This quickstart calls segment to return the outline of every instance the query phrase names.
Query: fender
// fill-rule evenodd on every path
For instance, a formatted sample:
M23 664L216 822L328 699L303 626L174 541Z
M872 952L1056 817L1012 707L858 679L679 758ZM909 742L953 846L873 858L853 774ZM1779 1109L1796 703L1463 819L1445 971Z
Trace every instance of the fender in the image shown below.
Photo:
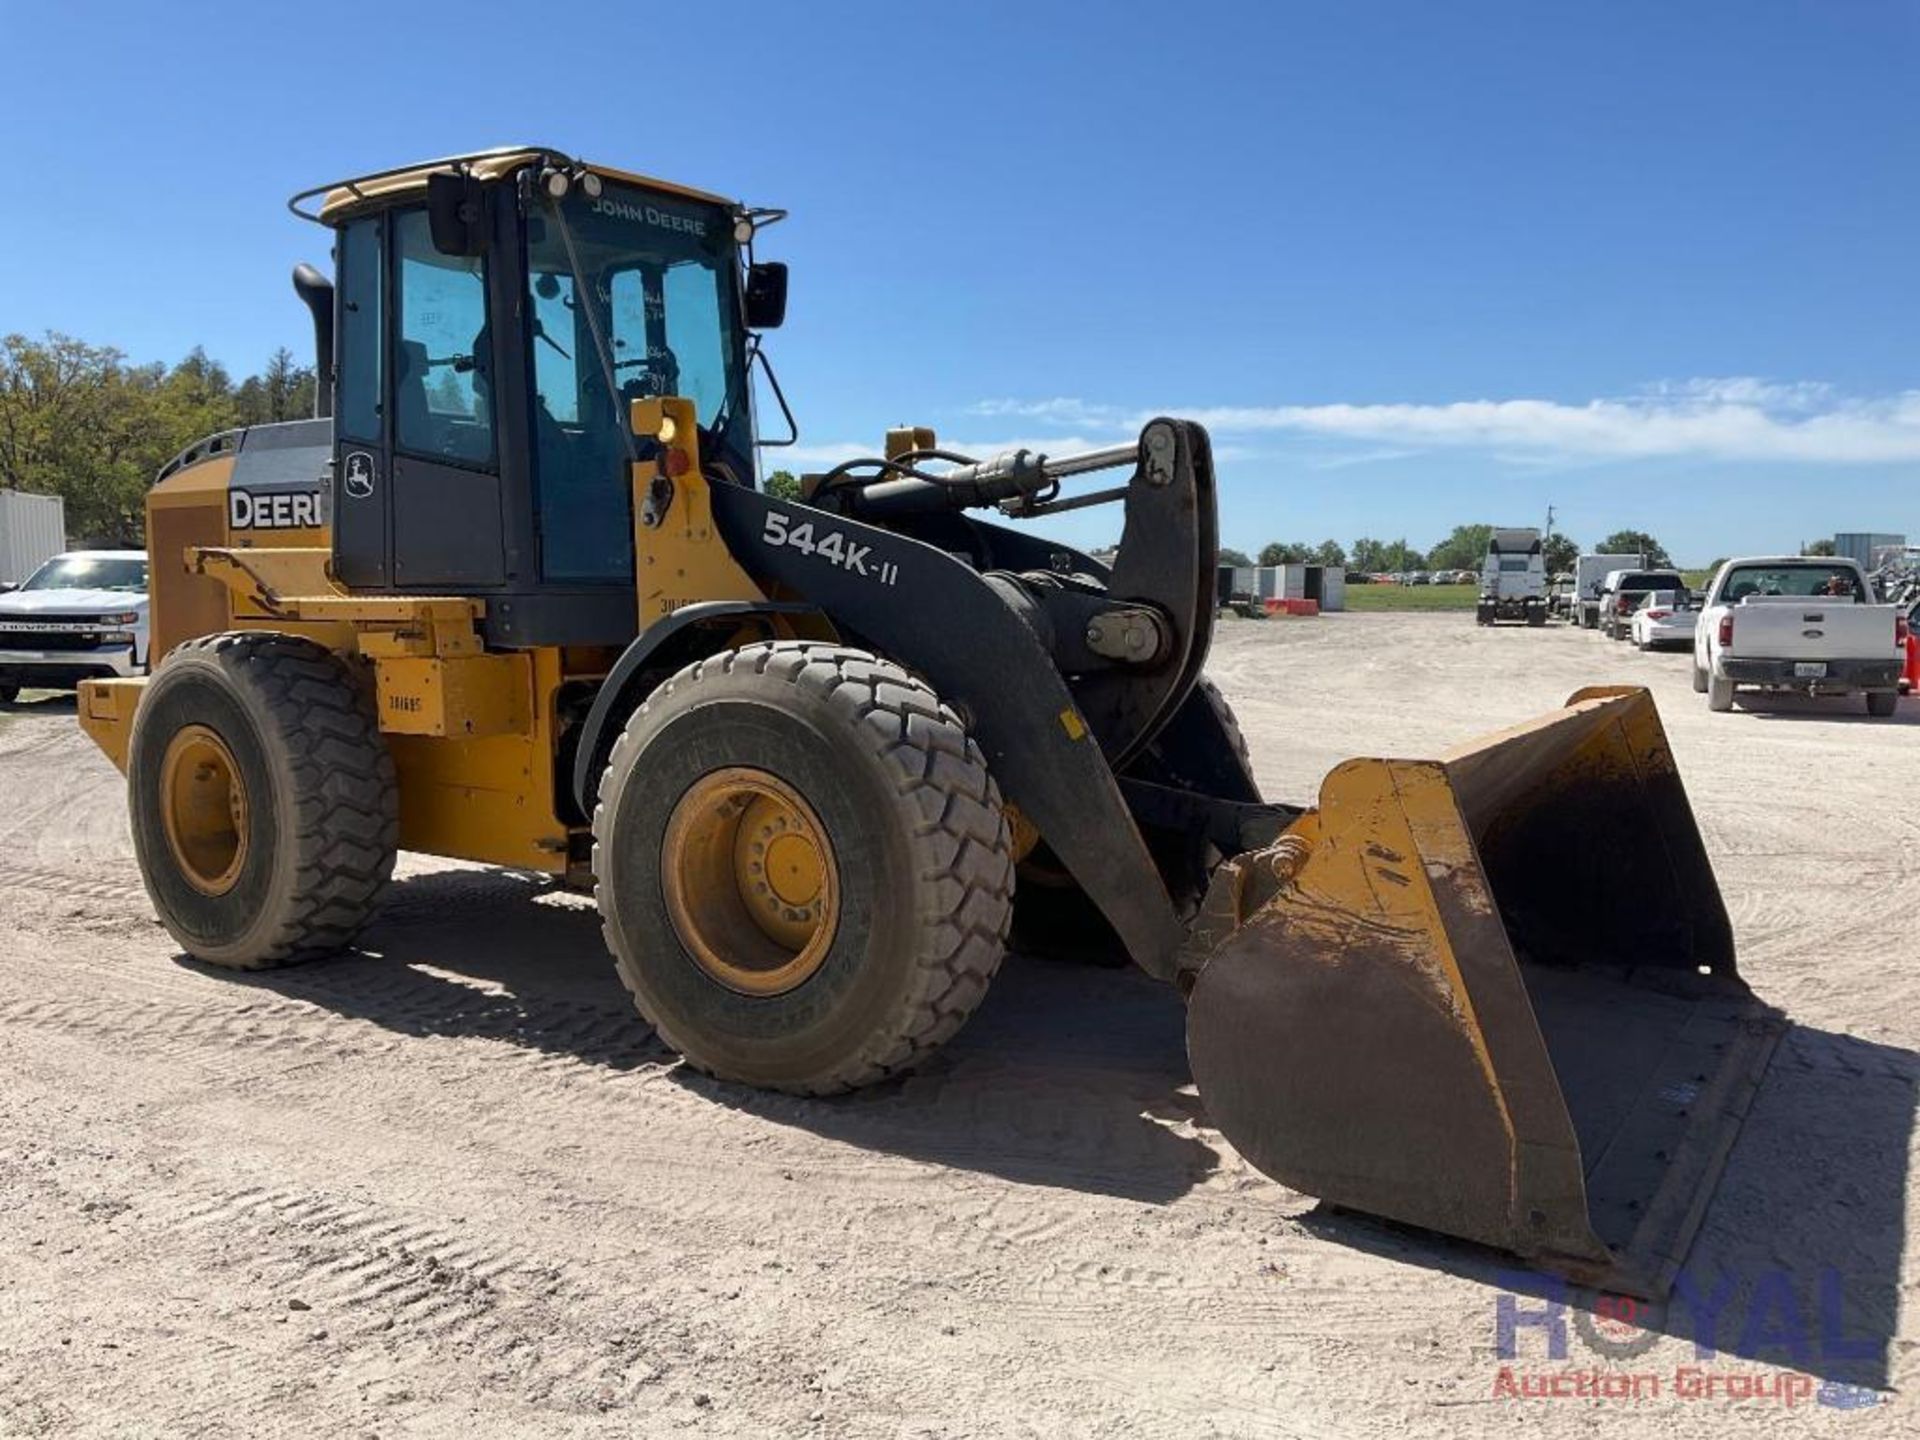
M761 600L757 601L710 601L687 605L649 627L629 644L601 685L581 729L573 766L572 789L582 815L591 816L600 776L621 727L642 697L634 693L648 668L679 668L706 653L697 642L701 630L718 626L730 631L761 617L770 638L774 630L768 616L818 614L818 607L806 602Z
M965 718L1005 796L1033 823L1055 854L1112 924L1135 961L1158 978L1169 978L1186 931L1116 780L1112 766L1050 654L1032 630L972 567L938 547L843 516L736 486L715 486L711 496L716 524L734 558L764 586L807 597L837 631L920 673Z

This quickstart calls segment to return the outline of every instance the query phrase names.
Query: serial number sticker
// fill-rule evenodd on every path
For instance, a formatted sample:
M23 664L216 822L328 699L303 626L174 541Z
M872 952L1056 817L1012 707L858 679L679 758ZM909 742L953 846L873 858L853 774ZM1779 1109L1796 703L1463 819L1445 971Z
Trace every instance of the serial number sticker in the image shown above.
M878 558L870 560L873 547L856 543L839 530L823 529L817 538L813 522L804 521L796 525L782 512L770 511L766 517L762 539L771 547L787 546L800 550L803 554L835 564L853 574L875 579L881 584L891 586L897 584L898 566Z
M1794 666L1794 674L1796 678L1822 678L1826 676L1828 668L1826 662L1797 662Z

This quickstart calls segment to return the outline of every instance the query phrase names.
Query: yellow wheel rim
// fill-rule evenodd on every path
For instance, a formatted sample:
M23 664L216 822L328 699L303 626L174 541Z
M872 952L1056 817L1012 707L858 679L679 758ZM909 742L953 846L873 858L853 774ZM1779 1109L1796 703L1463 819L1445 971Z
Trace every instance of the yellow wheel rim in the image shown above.
M189 725L174 734L163 756L160 774L161 806L167 839L178 869L196 889L207 895L224 895L237 881L248 854L248 800L232 751L215 731L200 725Z
M834 851L815 812L793 787L767 771L734 766L705 775L682 796L669 819L662 847L663 890L670 920L682 944L704 971L731 990L751 996L777 996L799 987L819 969L831 946L837 923L838 883Z

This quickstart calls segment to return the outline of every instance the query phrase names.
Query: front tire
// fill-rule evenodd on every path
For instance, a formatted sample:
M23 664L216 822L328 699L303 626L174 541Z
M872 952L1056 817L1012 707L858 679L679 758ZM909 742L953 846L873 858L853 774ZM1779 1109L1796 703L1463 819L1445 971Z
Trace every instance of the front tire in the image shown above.
M127 769L133 837L145 885L162 923L184 951L209 964L253 971L317 958L344 949L369 920L394 868L398 829L395 772L363 680L338 656L308 639L265 631L221 634L185 642L170 653L149 683L136 714Z
M925 684L890 662L857 649L801 642L758 644L698 662L667 680L632 716L609 758L594 816L594 869L606 940L638 1010L692 1066L720 1078L792 1093L827 1094L871 1084L911 1068L955 1033L978 1005L1004 954L1013 892L1012 840L997 786L957 716Z

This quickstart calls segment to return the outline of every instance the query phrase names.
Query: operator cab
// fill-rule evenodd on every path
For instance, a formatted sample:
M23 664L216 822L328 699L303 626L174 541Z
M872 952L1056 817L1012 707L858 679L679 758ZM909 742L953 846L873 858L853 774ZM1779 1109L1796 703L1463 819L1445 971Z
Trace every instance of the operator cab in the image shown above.
M351 590L484 596L487 640L505 646L622 644L636 633L632 462L650 458L651 441L626 429L631 400L676 394L695 403L705 466L721 482L755 483L755 435L749 376L759 331L779 324L785 304L785 266L751 262L752 235L782 212L746 209L720 197L579 163L548 149L512 149L415 166L303 192L291 208L336 230L337 283L330 296L313 271L296 280L333 362L332 544L335 576Z

